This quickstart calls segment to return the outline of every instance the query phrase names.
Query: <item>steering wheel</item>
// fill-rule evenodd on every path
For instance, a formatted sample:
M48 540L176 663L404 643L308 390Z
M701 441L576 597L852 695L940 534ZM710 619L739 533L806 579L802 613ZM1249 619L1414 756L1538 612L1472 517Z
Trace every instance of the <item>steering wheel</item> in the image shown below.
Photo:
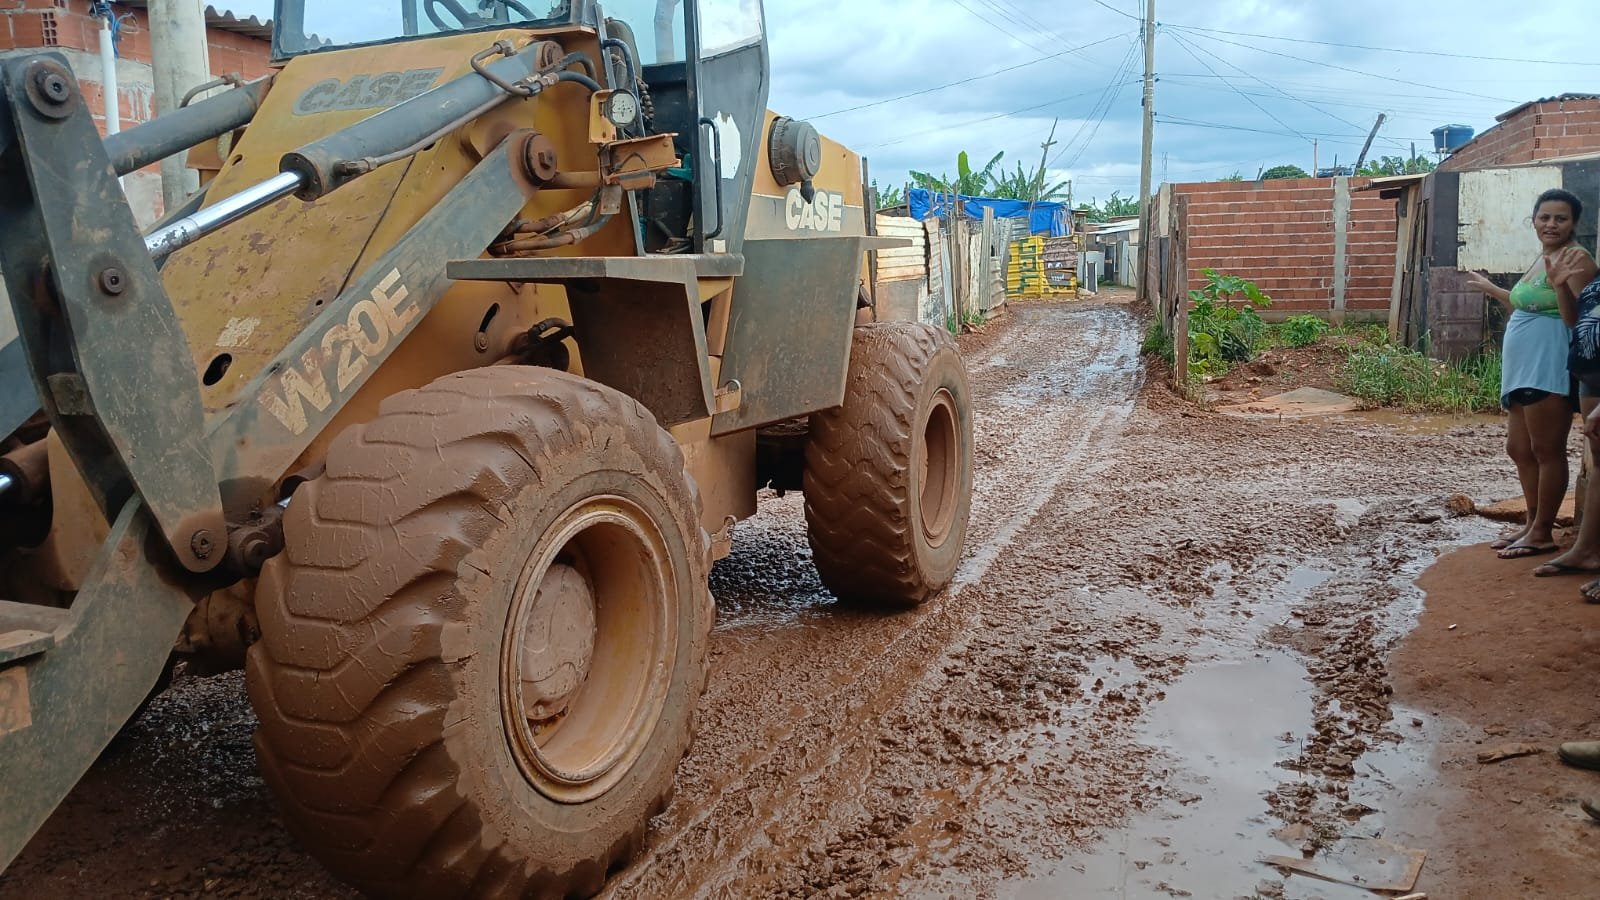
M426 0L424 11L435 27L442 31L454 31L463 28L476 28L496 24L495 20L489 17L469 12L456 0ZM525 20L533 20L537 18L527 7L517 0L492 0L492 2L503 6L519 14ZM456 19L457 24L453 26L445 22L438 12L440 6Z

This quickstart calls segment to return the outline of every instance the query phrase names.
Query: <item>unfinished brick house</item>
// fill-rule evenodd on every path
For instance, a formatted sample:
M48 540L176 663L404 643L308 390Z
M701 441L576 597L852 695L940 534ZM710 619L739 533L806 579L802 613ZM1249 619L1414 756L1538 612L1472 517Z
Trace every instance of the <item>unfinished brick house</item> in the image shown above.
M1306 312L1336 320L1386 321L1396 337L1443 358L1462 357L1495 346L1504 320L1495 304L1466 287L1466 269L1485 270L1509 285L1538 252L1529 222L1532 201L1547 188L1563 187L1581 196L1586 206L1577 238L1593 252L1600 223L1600 94L1570 93L1526 102L1497 117L1497 124L1457 149L1433 174L1374 179L1332 178L1163 185L1156 199L1153 228L1140 291L1170 318L1188 290L1203 283L1202 269L1209 267L1253 279L1276 300L1270 317Z
M1461 171L1513 165L1600 151L1600 94L1584 93L1569 93L1558 96L1527 102L1497 117L1497 124L1460 148L1441 164L1440 171Z
M1370 180L1362 178L1312 178L1262 181L1185 183L1170 186L1174 195L1185 200L1186 249L1190 289L1203 285L1203 268L1249 277L1275 300L1268 318L1310 313L1336 320L1382 321L1387 316L1394 265L1395 225L1393 204L1357 190Z
M0 0L0 54L46 49L63 54L82 85L84 97L104 134L106 102L102 87L104 79L99 52L100 20L91 15L91 0ZM154 92L146 2L112 2L111 7L119 23L116 42L117 54L118 108L124 129L155 117ZM232 74L250 80L267 74L270 54L270 24L253 17L243 19L210 6L205 8L209 65L212 75ZM124 177L124 187L138 222L148 225L161 215L163 204L157 166Z
M1373 187L1395 203L1400 223L1392 324L1398 337L1441 358L1460 358L1497 345L1505 322L1501 307L1467 285L1467 271L1483 271L1507 287L1524 272L1539 252L1530 224L1533 202L1542 191L1559 186L1582 198L1586 207L1577 227L1577 241L1594 253L1600 225L1600 94L1568 94L1527 102L1498 117L1498 124L1456 150L1433 175L1383 179Z

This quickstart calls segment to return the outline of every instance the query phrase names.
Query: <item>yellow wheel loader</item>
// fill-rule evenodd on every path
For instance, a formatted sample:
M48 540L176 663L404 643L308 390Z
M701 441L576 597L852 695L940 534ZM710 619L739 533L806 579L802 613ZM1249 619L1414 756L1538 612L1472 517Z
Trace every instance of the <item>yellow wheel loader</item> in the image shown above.
M201 674L244 666L261 768L291 832L337 876L375 897L590 895L637 850L689 744L715 611L706 578L765 488L803 491L814 557L826 587L849 602L919 605L952 581L965 537L971 489L972 428L965 366L948 333L918 324L874 322L863 261L886 241L870 236L859 159L805 123L767 112L769 62L760 0L354 0L336 3L277 0L273 73L102 141L65 60L49 53L0 60L0 261L15 327L0 330L0 859L6 866L176 663ZM214 160L201 191L142 234L116 178L183 151Z

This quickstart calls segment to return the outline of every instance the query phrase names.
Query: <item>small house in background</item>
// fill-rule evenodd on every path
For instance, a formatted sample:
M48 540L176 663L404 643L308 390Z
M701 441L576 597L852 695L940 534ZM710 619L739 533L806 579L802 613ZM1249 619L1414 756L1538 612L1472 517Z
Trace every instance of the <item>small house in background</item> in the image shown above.
M876 221L878 235L909 239L910 246L878 252L876 292L879 318L952 326L989 317L1003 307L1009 296L1076 296L1080 265L1079 243L1085 217L1062 204L947 195L915 188L908 191L906 205L878 211ZM1022 293L1008 290L1008 283L1029 289Z
M1115 219L1104 223L1088 223L1084 237L1085 253L1083 284L1090 285L1109 283L1131 288L1137 286L1137 265L1140 230L1140 219L1135 216Z
M945 195L923 189L912 189L907 196L913 218L950 221L952 210L961 211L957 218L975 228L979 239L968 244L967 270L970 287L982 307L984 294L989 294L989 307L999 306L1008 298L1039 297L1075 298L1080 282L1082 222L1066 204L1048 201L1033 202L1005 199Z
M1600 94L1566 94L1525 103L1498 117L1498 125L1462 143L1439 147L1449 155L1435 173L1376 179L1364 188L1394 202L1398 225L1389 324L1394 337L1439 359L1459 359L1498 345L1506 317L1499 304L1467 285L1467 272L1483 271L1508 288L1531 265L1540 248L1529 221L1537 195L1550 188L1563 188L1577 195L1586 206L1577 228L1577 241L1594 253L1600 216ZM1441 143L1454 136L1444 132Z

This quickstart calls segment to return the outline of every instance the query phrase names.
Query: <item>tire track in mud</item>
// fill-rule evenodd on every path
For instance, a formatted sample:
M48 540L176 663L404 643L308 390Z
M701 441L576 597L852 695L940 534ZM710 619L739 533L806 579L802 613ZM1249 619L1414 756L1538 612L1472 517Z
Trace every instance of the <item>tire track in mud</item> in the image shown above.
M1068 481L1102 467L1132 409L1140 383L1137 323L1124 307L1022 307L999 340L967 358L975 399L975 492L966 558L950 593L915 613L885 617L844 610L801 613L787 629L763 628L758 614L743 623L737 615L714 638L712 683L702 706L700 741L680 771L678 797L658 821L647 854L613 881L607 892L616 897L807 894L824 882L847 880L835 865L817 875L817 859L840 856L851 845L878 843L896 823L884 824L881 806L895 804L896 785L865 791L869 776L927 762L922 748L900 745L911 728L905 710L933 702L953 651L966 653L986 614L975 587ZM797 504L780 500L754 521L736 544L734 566L747 542L773 532L804 542ZM746 586L736 580L718 585L719 599ZM936 727L929 739L944 744L950 739ZM758 561L747 574L762 577Z
M1343 765L1364 743L1394 755L1382 657L1414 615L1410 570L1470 523L1435 522L1441 497L1460 489L1486 500L1515 492L1496 424L1402 430L1356 419L1294 424L1241 421L1198 411L1155 383L1140 389L1136 322L1124 307L1030 304L964 342L978 404L976 490L969 544L957 589L916 612L883 616L835 606L811 568L799 496L768 500L711 577L720 613L697 743L678 771L679 796L652 824L643 854L608 889L613 897L995 896L1087 896L1104 884L1150 896L1218 893L1217 861L1237 860L1245 896L1261 879L1246 849L1283 849L1240 837L1291 820L1343 827L1349 802L1385 806L1392 787L1356 776ZM352 897L286 836L255 768L252 716L237 675L180 679L99 763L0 883L0 898L74 895L87 883L109 900L155 897ZM1215 662L1261 655L1302 658L1316 706L1257 724L1255 737L1277 754L1277 735L1311 721L1298 772L1274 770L1221 806L1196 779L1188 750L1162 737L1164 709L1209 716L1211 698L1192 689Z

